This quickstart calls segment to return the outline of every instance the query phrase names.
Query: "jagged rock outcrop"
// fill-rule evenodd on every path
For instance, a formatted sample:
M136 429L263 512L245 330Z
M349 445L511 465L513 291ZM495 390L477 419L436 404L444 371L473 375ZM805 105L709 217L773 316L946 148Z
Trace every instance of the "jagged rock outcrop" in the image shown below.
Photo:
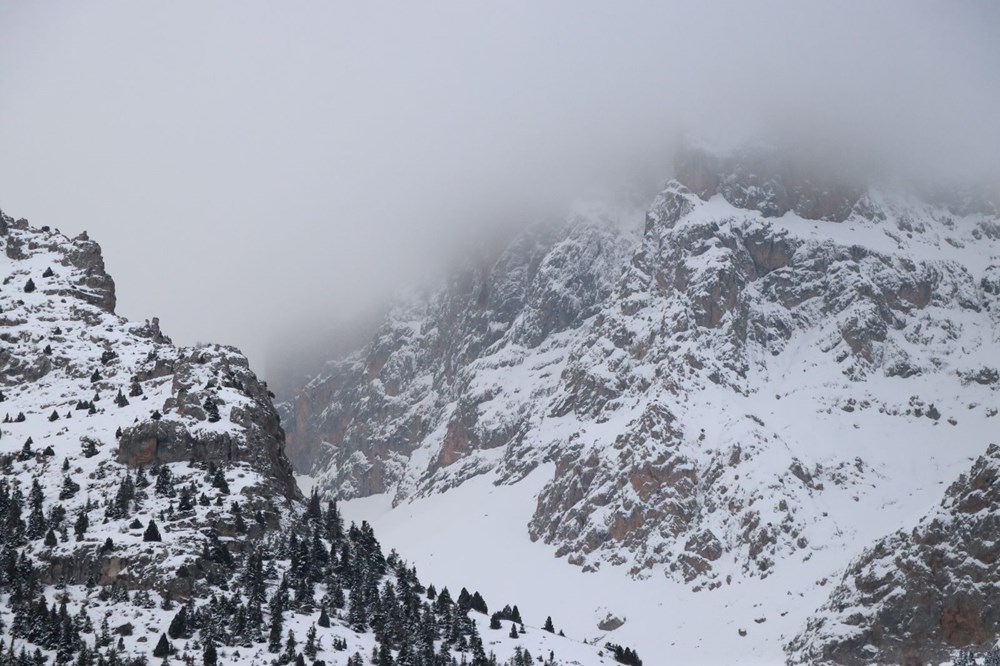
M0 465L6 478L24 495L36 480L48 510L70 517L54 547L29 539L27 550L40 563L43 583L116 583L131 588L158 588L180 597L190 594L197 581L212 575L212 563L201 556L204 544L229 539L236 553L242 541L280 526L292 503L302 499L284 451L284 435L267 387L251 372L247 359L234 348L215 345L178 349L160 329L158 319L136 325L116 315L114 282L105 270L100 247L84 233L72 239L46 227L39 229L0 213L0 244L6 257L0 267L0 384L5 421L0 427ZM151 545L134 525L156 519L163 539ZM88 524L72 541L65 533L79 514L91 514ZM174 574L179 561L188 561L190 576L180 579Z
M53 233L47 228L42 229L42 234L18 233L31 231L28 221L23 218L15 220L7 216L0 233L6 237L5 252L8 258L14 260L24 260L41 250L56 253L60 264L74 271L73 279L67 284L53 285L49 293L60 296L64 295L73 297L96 306L108 313L114 313L116 298L114 280L106 273L100 246L89 238L85 231L67 243L66 238L57 232Z
M804 631L789 644L790 663L861 665L873 663L891 663L914 666L948 661L960 647L988 652L1000 636L1000 560L996 547L1000 540L1000 447L991 444L985 454L979 457L969 471L949 486L941 503L911 529L900 530L877 541L852 562L828 600L809 621Z
M148 376L171 376L171 395L163 402L163 412L169 418L147 421L123 429L118 446L119 460L133 466L189 461L219 464L246 463L272 481L275 488L285 497L294 498L300 495L282 445L284 434L267 388L250 369L246 358L236 348L213 346L187 350L166 365L162 356L153 361L153 370ZM174 413L197 424L209 424L211 416L205 404L212 404L216 412L228 406L221 394L227 390L237 392L240 400L230 407L228 420L241 429L237 432L192 429L182 420L170 420L169 415ZM171 375L159 375L157 368L169 367Z

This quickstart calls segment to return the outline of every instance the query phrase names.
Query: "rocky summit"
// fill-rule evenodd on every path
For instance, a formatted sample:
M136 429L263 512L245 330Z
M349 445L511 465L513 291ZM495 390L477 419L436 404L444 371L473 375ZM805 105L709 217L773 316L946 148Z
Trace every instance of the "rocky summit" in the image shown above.
M722 153L689 147L679 155L674 176L653 199L640 206L605 201L578 205L561 223L529 227L490 261L472 263L435 288L399 303L363 348L328 363L303 391L280 406L292 441L309 456L320 487L343 498L388 494L396 507L452 490L485 475L498 487L545 478L522 534L588 571L617 566L634 578L667 579L707 593L743 579L809 577L809 586L841 575L862 545L912 525L940 499L941 485L953 482L995 440L1000 340L1000 224L995 206L982 197L932 197L899 185L854 180L797 165L772 149L760 146ZM910 640L921 654L934 654L932 647L982 646L997 635L993 621L975 621L963 632L884 619L891 610L869 612L881 592L867 588L856 598L862 609L841 622L860 643L838 649L841 634L814 626L790 645L791 654L833 663L854 663L846 655L863 642L883 657ZM881 580L882 573L867 574L870 555L859 566L859 580ZM963 618L987 608L970 604L955 611ZM943 523L938 539L951 540L949 523ZM893 575L920 575L914 565ZM914 581L914 595L931 593ZM801 622L816 608L800 608Z

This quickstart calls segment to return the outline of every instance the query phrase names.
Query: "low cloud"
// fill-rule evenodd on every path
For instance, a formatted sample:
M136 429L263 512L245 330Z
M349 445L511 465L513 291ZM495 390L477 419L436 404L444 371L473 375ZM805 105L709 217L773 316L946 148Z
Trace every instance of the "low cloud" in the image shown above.
M0 204L7 212L74 233L86 229L104 246L108 265L118 281L120 312L135 319L160 316L165 330L181 342L209 339L240 345L261 369L268 349L322 337L445 261L460 243L548 214L589 189L631 181L658 182L669 175L671 146L687 132L728 140L760 135L846 163L948 179L997 178L1000 137L997 123L1000 8L991 3L713 3L705 7L643 2L453 3L173 3L158 5L123 3L10 4L0 8L0 96Z

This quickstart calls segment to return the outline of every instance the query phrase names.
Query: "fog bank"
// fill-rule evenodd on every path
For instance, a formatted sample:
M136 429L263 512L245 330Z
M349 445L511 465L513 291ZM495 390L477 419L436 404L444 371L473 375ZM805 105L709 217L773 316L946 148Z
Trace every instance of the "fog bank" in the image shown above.
M205 339L239 345L261 371L269 348L322 343L323 337L446 261L460 245L558 211L568 200L595 188L668 177L671 148L683 134L708 134L723 141L762 135L849 163L949 179L993 178L1000 174L1000 125L994 119L1000 96L999 6L985 2L712 3L707 6L635 2L465 3L174 2L160 5L121 2L0 5L0 208L73 234L85 229L101 244L119 288L119 312L134 319L159 316L165 331L183 344Z

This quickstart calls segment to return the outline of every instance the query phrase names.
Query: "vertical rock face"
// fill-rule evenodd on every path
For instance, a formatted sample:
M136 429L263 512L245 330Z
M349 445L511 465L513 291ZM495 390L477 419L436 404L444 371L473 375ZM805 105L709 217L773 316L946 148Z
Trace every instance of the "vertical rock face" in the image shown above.
M873 663L927 664L945 661L959 648L972 648L984 652L992 648L1000 632L1000 559L996 550L1000 534L1000 447L991 444L985 454L979 457L970 470L949 487L942 502L911 529L900 530L875 542L851 563L825 605L809 621L804 631L789 644L792 663L868 664Z
M301 499L283 448L284 436L269 392L235 348L212 345L178 349L160 330L158 319L138 325L115 315L114 281L105 271L100 247L84 234L72 239L45 227L38 229L0 213L0 244L5 258L0 263L0 409L10 417L0 426L0 469L22 493L37 479L48 502L57 498L66 515L75 516L93 501L91 524L99 523L105 533L114 532L115 549L109 553L94 530L77 542L66 541L43 551L40 540L27 546L48 564L49 582L120 581L129 586L175 585L176 557L197 561L208 535L233 535L234 511L246 511L249 536L278 525L289 503ZM121 484L162 469L174 483L170 491L138 488L121 510L107 509ZM154 518L161 523L162 547L143 544L141 532L133 534L128 525L135 519L143 524ZM180 509L177 498L182 487L204 502ZM80 488L66 492L67 477ZM163 562L172 558L172 568L163 568ZM190 593L193 578L182 585Z
M816 179L770 152L744 151L721 156L692 152L681 156L676 176L642 212L603 215L631 220L631 225L605 225L601 215L577 216L564 226L523 234L492 266L461 275L429 297L412 300L392 314L363 350L328 367L289 407L296 434L324 447L314 470L324 488L346 497L391 492L397 501L446 490L477 474L490 474L496 483L516 483L544 464L547 477L526 532L584 568L621 564L636 576L665 575L703 589L723 586L732 575L766 578L779 568L896 528L970 452L982 449L994 399L990 386L963 378L992 376L998 328L991 267L1000 247L988 233L997 218L987 207L963 216L907 193ZM894 461L919 455L934 456L938 463L911 478ZM960 443L941 444L942 427L952 428Z

